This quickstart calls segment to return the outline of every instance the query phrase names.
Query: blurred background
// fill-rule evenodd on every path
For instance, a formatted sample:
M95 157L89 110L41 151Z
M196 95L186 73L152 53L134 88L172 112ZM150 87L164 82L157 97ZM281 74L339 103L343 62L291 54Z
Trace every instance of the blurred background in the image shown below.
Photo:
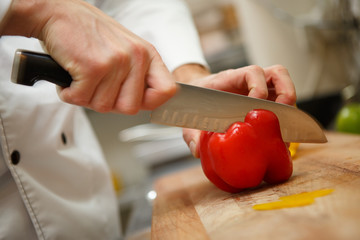
M314 116L326 130L338 130L343 126L353 125L355 132L360 130L359 84L360 72L360 32L359 28L360 12L360 0L305 0L299 1L273 0L186 0L191 10L201 39L201 43L207 60L213 72L255 64L264 67L280 63L287 68L295 84L298 100L296 106ZM141 112L135 116L130 116L111 114L101 114L87 111L114 175L114 185L118 193L124 232L128 239L147 239L151 222L151 201L157 195L152 190L152 184L155 179L165 174L198 164L199 160L192 157L182 138L182 129L157 126L149 124L150 112ZM352 112L342 113L339 121L339 112L350 104L354 105ZM353 121L349 123L346 117L351 115Z

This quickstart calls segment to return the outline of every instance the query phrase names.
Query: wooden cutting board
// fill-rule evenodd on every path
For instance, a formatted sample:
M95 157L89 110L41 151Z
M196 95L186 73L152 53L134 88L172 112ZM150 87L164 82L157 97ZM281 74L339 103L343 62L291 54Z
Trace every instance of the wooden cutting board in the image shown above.
M213 186L205 177L200 166L160 178L155 185L158 197L154 200L151 235L152 239L170 240L183 239L214 239L218 240L239 239L320 239L338 239L353 240L360 239L360 135L350 135L335 133L327 133L329 143L323 144L301 144L294 162L294 172L290 180L282 184L274 185L264 184L257 188L244 191L238 194L230 194L222 191ZM334 190L331 194L317 198L314 203L306 206L262 211L252 209L255 204L277 201L279 197L329 188Z

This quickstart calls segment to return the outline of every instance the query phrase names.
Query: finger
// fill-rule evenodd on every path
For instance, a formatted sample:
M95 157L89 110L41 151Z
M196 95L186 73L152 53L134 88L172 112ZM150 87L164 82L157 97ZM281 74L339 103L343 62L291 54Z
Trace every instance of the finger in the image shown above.
M109 70L110 71L103 79L96 89L90 104L90 108L96 111L101 112L108 112L112 111L115 107L118 96L122 88L122 85L127 76L128 72L123 68L121 66L121 70L117 69Z
M199 156L198 145L200 141L200 137L201 131L199 130L192 129L188 129L184 128L183 131L183 136L184 140L188 146L191 152L194 157L199 158Z
M227 70L211 76L206 78L207 83L202 83L203 86L219 90L226 91L258 98L267 99L267 89L265 75L263 69L257 66L248 66L243 68Z
M141 108L141 104L142 104L145 85L145 77L149 67L147 62L140 62L140 61L132 66L130 71L126 78L118 95L114 109L116 112L120 112L126 114L136 114Z
M177 89L176 86L175 81L170 73L164 64L161 60L159 56L157 56L152 59L146 79L146 86L143 98L142 104L142 108L146 110L150 110L154 109L162 104L175 94Z
M296 101L296 94L295 87L292 81L289 73L286 68L280 65L276 65L264 69L266 78L267 85L271 88L273 89L273 91L270 97L272 101L273 100L277 102L285 104L294 105Z
M103 61L99 61L105 75L97 87L92 99L90 107L94 110L100 112L110 112L123 113L120 111L116 110L116 106L119 95L121 93L123 86L126 82L131 70L131 65L133 57L129 49L131 45L120 35L113 32L107 28L102 28L103 37L109 41L106 47L102 47L99 56L102 56ZM108 27L112 25L109 23Z
M143 98L145 82L146 76L149 69L150 59L149 47L147 43L133 36L126 41L128 52L127 57L129 60L129 71L124 80L115 102L114 111L126 114L136 114L140 110ZM124 66L120 66L121 69Z
M248 96L256 98L259 98L266 99L268 95L268 93L265 76L264 70L258 66L253 65L246 68L247 71L245 80L247 84L249 92Z
M59 96L61 100L68 103L86 107L88 107L95 92L97 87L101 81L103 77L103 73L101 69L96 66L96 63L93 63L94 67L89 66L91 64L87 64L87 65L91 71L81 72L76 70L84 69L81 62L76 67L72 68L66 68L69 72L73 78L70 87L59 89ZM91 81L88 80L91 79Z

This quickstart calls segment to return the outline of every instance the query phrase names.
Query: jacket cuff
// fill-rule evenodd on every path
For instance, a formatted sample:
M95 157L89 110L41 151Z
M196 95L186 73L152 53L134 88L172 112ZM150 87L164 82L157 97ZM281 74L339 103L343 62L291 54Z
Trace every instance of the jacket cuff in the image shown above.
M0 3L0 23L1 23L4 17L10 6L12 0L1 0Z

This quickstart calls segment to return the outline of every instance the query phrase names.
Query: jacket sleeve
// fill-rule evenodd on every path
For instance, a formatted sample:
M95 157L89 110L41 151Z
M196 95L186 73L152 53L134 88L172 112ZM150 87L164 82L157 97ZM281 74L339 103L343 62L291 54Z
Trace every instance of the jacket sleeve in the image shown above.
M10 4L12 0L1 0L0 3L0 24L3 19L6 13L9 8Z
M188 8L184 2L180 0L154 0L150 1L146 0L107 0L100 6L102 10L111 16L124 26L136 34L154 45L160 54L168 68L171 71L184 64L191 63L196 63L208 67L201 48L199 37L190 12Z

